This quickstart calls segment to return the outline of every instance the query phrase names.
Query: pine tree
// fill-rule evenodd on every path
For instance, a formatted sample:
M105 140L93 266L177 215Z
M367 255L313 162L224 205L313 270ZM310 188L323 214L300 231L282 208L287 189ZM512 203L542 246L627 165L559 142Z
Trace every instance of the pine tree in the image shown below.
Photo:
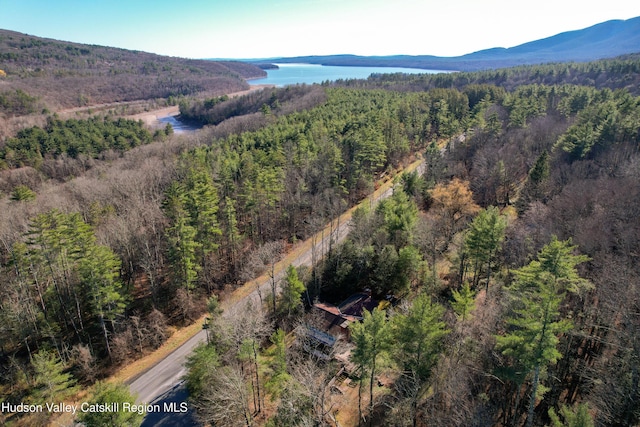
M200 266L197 261L197 251L201 247L200 243L196 241L197 231L191 224L192 221L185 207L185 201L184 188L175 181L167 191L165 200L162 207L172 223L166 232L169 243L169 258L171 262L174 275L174 279L178 287L184 287L188 292L194 288Z
M28 187L24 185L19 185L14 188L11 194L10 200L15 201L33 201L36 197L36 193Z
M393 353L395 361L404 371L404 378L409 380L416 390L420 389L428 379L437 361L443 345L443 338L449 333L442 319L445 309L441 305L432 302L430 297L424 291L416 297L406 313L396 314L392 319L393 335L397 344ZM411 413L414 427L417 423L417 409L419 393L415 391L411 397Z
M473 318L471 313L475 308L475 292L471 290L469 283L465 281L460 291L453 289L452 294L454 300L451 305L459 321L464 322Z
M271 341L273 346L270 352L271 357L272 357L270 365L270 377L265 386L268 392L274 397L278 397L285 383L289 380L290 376L288 372L286 354L286 335L283 329L278 329L271 337Z
M185 382L190 395L195 401L199 401L203 393L206 389L208 383L214 379L216 369L220 366L220 360L215 345L201 344L195 348L193 352L189 355L185 364L187 371L185 378Z
M535 187L539 186L542 181L546 179L549 175L549 154L545 149L537 159L533 167L529 173L529 180Z
M302 308L302 295L306 289L303 282L299 279L297 270L293 265L289 265L286 272L286 276L282 282L281 291L278 300L278 311L281 315L290 316Z
M402 186L403 191L412 198L417 199L422 195L426 187L426 183L423 177L419 175L418 171L411 172L405 172L401 175L400 179Z
M55 307L60 324L71 328L79 340L84 341L84 318L80 298L74 273L78 258L83 254L83 248L89 246L92 235L90 226L83 222L78 214L65 214L55 209L46 213L38 215L31 221L27 237L27 241L32 262L38 266L43 275L42 279L48 280L54 288L45 293L49 305Z
M444 173L446 166L443 157L439 148L435 141L432 141L429 145L425 153L425 171L423 175L427 188L433 188L440 180Z
M486 276L487 280L485 288L488 291L493 261L499 250L504 239L506 226L506 218L500 214L498 208L492 206L479 212L470 225L467 233L465 237L465 248L469 256L469 260L473 263L473 278L474 286L478 285L480 278L480 272L486 264Z
M83 293L88 302L92 314L98 318L108 354L111 355L106 320L113 324L117 316L123 313L126 305L121 282L119 280L120 261L110 249L104 246L95 245L88 249L80 261L79 272L81 277Z
M435 364L442 345L442 339L449 333L442 319L445 310L442 306L431 301L430 297L424 293L420 293L413 301L407 313L394 315L392 323L394 332L397 342L395 357L398 362L405 370L415 372L420 379L425 380L429 375L431 370Z
M355 347L351 354L351 360L359 368L361 375L358 397L359 420L362 421L361 395L364 376L369 373L369 416L372 423L374 405L373 390L376 372L379 367L380 358L386 354L391 349L391 326L387 319L385 311L376 308L371 312L365 311L363 315L363 321L359 323L352 323L350 326L352 340Z
M65 368L62 362L53 354L46 351L42 350L33 355L32 364L34 371L34 386L32 390L32 398L34 403L39 404L61 401L74 392L74 387L76 382L72 375L64 372Z
M106 350L110 353L108 333L105 321L114 322L116 317L125 310L126 294L119 279L120 261L110 248L98 244L92 227L84 221L78 213L66 214L53 210L47 213L39 215L33 220L28 235L29 258L34 279L38 283L52 282L53 289L40 290L40 285L37 285L44 313L53 310L57 311L61 326L66 324L71 326L81 342L84 342L86 325L97 320L103 336Z
M189 218L189 225L196 229L196 240L199 244L200 257L203 258L218 248L216 240L222 233L217 218L219 200L217 192L210 174L202 169L191 168L186 176L184 186L184 207L188 214Z
M417 220L418 210L414 201L403 191L396 191L391 197L380 202L376 210L377 215L381 217L383 226L389 237L390 241L394 243L396 249L400 248L411 242L414 227Z
M571 239L564 241L558 240L556 236L552 236L551 241L541 249L537 256L537 259L531 262L527 265L515 271L517 279L513 287L514 291L526 290L537 287L541 281L540 275L547 273L550 275L550 284L555 292L563 292L567 291L576 294L592 289L593 285L587 280L579 276L576 266L587 261L589 257L585 255L575 255L578 246L572 245Z
M236 266L237 258L237 254L240 243L241 236L238 227L238 222L236 216L236 211L233 200L229 196L225 197L223 214L224 218L223 223L224 233L224 240L225 244L224 248L227 255L228 262L234 269L238 267Z
M552 407L548 413L552 423L550 427L594 427L594 422L589 412L589 407L587 403L576 405L573 409L563 405L560 410L560 416L559 416ZM562 417L563 421L559 418Z
M542 248L535 260L515 271L516 281L509 289L515 305L512 316L507 319L509 333L496 337L496 346L505 355L513 358L524 375L519 376L515 415L518 416L518 404L520 396L520 387L528 374L533 374L527 419L527 427L532 425L541 372L550 364L556 363L563 355L556 348L559 341L558 335L566 332L571 329L573 323L560 317L560 306L567 292L577 293L591 287L590 283L579 276L576 269L577 265L589 259L583 255L573 255L576 247L571 245L571 240L560 241L554 236L549 244Z
M144 414L137 411L131 411L123 410L123 403L128 403L135 406L136 400L131 394L127 385L103 382L98 382L95 388L93 396L88 403L91 405L107 405L115 403L119 404L119 410L113 411L108 410L82 413L80 419L86 427L101 427L105 426L116 427L136 427L141 425L144 418Z
M527 425L530 426L533 421L533 411L535 404L541 371L550 364L554 364L563 356L556 348L559 341L558 335L571 329L572 325L570 321L560 319L559 308L565 294L557 294L547 283L552 279L547 274L541 277L540 287L534 291L522 294L518 299L519 307L513 311L513 316L507 320L507 324L512 332L505 335L496 337L496 343L498 348L505 356L509 356L516 360L524 373L533 373Z
M549 153L545 150L536 160L534 165L529 172L528 178L521 192L516 204L517 207L520 212L524 212L532 201L538 200L542 198L546 190L545 183L549 175Z

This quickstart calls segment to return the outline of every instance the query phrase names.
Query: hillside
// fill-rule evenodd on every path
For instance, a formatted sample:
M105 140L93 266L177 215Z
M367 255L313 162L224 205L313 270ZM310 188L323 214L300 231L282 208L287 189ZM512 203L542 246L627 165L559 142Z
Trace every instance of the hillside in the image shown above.
M640 52L640 17L627 20L612 20L579 30L566 32L510 48L492 48L455 57L441 57L429 55L412 56L408 55L380 56L370 56L366 57L353 55L309 56L273 59L272 62L281 63L304 63L347 66L382 66L467 71L491 69L521 65L553 62L586 61L615 57L621 55Z
M265 72L250 64L229 61L219 62L168 57L143 52L107 47L74 43L42 38L0 29L0 69L5 72L0 74L0 116L10 117L82 106L184 95L206 92L215 95L241 90L248 87L245 79L264 76Z

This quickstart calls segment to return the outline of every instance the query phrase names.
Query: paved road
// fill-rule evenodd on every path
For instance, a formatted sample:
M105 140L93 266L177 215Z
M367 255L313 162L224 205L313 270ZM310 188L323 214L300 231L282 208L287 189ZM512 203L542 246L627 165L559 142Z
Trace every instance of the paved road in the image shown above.
M197 426L193 412L190 408L187 413L179 412L180 405L186 402L187 395L182 378L186 372L184 364L188 356L198 344L206 340L206 331L200 331L194 336L164 359L130 383L131 392L137 394L137 402L164 405L173 403L178 410L170 410L159 413L148 414L142 426ZM313 252L311 243L315 243L315 253L317 257L323 256L328 250L330 245L341 241L347 236L350 226L350 215L346 214L341 217L340 222L334 220L333 232L320 233L307 241L309 249L305 251L292 261L286 260L297 267L303 265L311 266ZM257 288L247 296L226 309L223 315L228 315L237 310L243 310L246 306L247 302L251 300L255 306L260 302ZM382 191L378 191L365 202L373 206L393 193L392 187ZM260 285L260 291L263 295L267 295L271 292L270 285L270 279L266 277ZM285 268L281 267L274 277L278 284L285 273ZM421 163L417 167L421 174L425 163Z

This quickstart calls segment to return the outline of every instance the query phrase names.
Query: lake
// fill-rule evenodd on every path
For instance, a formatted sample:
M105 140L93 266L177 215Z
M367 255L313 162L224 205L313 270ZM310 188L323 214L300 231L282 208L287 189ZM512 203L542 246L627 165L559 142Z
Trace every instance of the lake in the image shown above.
M261 84L271 84L279 87L294 84L303 83L307 84L320 83L327 81L334 81L340 79L366 79L372 74L379 73L435 74L447 71L392 67L369 67L327 66L312 64L275 64L280 68L266 71L268 73L266 78L252 80L248 83L256 85Z

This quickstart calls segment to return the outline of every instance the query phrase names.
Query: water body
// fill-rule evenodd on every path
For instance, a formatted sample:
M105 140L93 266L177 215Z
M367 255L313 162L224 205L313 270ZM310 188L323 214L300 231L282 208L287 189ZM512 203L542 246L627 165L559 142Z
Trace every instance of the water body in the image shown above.
M361 67L339 66L327 66L312 64L275 64L280 68L266 71L268 73L266 78L251 80L249 84L271 84L280 87L288 85L303 83L307 84L320 83L327 81L334 81L340 79L366 79L372 74L379 73L435 74L448 71L393 67Z
M174 133L180 134L182 133L194 131L201 128L201 126L193 125L195 124L185 122L181 120L179 115L167 115L169 116L159 117L158 120L164 127L168 123L173 127Z

